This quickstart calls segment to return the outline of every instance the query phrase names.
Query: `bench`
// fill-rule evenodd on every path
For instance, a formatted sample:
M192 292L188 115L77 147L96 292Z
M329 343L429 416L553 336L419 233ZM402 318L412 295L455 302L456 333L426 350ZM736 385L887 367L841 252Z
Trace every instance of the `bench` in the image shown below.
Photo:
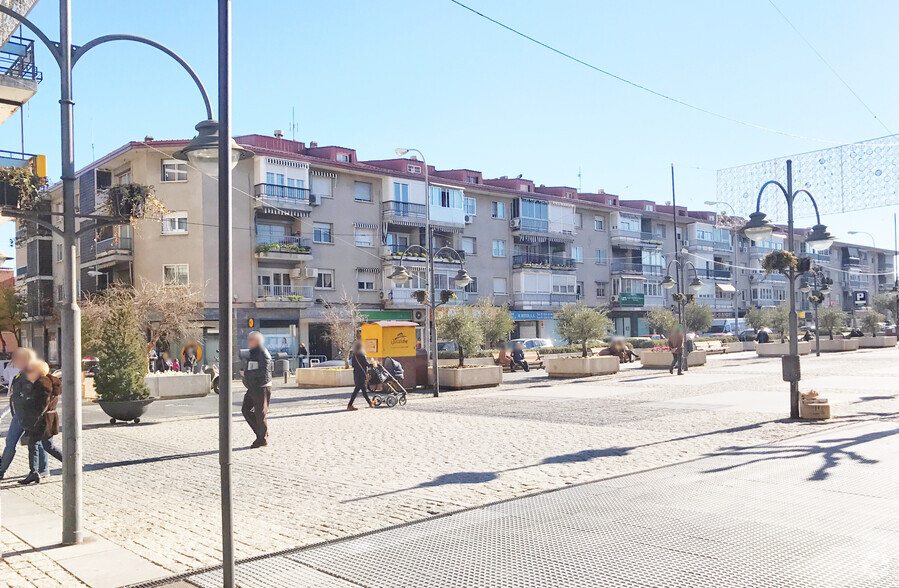
M537 351L524 351L524 361L528 363L529 369L540 369L544 368L544 361ZM492 357L495 364L502 367L503 371L511 371L511 356L507 354L501 357L496 353L491 353Z
M704 351L708 354L723 354L726 350L725 346L722 341L703 341L703 342L694 342L694 350L699 351Z

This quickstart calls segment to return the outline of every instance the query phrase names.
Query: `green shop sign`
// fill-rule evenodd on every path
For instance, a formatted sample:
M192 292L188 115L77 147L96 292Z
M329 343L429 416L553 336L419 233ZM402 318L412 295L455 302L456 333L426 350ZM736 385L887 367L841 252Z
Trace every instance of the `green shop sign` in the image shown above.
M411 311L407 310L359 310L360 314L368 321L397 320L411 320Z
M618 299L620 306L644 306L644 294L640 293L620 293Z

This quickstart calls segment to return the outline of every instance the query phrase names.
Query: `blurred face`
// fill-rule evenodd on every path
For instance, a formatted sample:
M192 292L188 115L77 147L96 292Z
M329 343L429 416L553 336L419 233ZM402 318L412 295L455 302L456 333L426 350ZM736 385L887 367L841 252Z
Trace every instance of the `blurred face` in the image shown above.
M27 368L26 367L25 372L26 377L29 381L33 382L37 381L42 375L39 369L35 366L31 366Z
M255 348L261 346L261 341L259 337L255 335L250 335L247 339L247 344L250 349Z

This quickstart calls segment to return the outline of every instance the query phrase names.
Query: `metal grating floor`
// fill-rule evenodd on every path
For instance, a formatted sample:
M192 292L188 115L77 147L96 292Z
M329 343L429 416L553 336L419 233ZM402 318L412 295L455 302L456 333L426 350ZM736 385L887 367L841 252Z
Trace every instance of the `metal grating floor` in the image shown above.
M734 450L697 461L522 498L239 564L237 578L241 587L474 587L726 586L731 587L899 587L899 424L880 420L772 445ZM221 586L221 570L211 570L184 577L184 581L202 588Z

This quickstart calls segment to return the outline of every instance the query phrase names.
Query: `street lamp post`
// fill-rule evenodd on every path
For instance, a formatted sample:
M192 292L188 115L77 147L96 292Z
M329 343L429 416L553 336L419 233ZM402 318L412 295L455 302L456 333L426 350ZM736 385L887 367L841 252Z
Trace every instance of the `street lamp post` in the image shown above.
M734 336L739 335L739 317L738 302L736 294L737 273L736 271L738 263L737 262L737 243L733 243L734 247L734 263L732 267L735 289L733 297L734 325ZM719 205L724 205L730 208L736 218L737 214L735 209L730 203L723 201L705 201L704 204L708 206Z
M464 268L464 258L458 251L450 247L442 247L435 251L430 245L426 248L416 244L411 245L404 250L400 256L399 265L395 266L394 271L388 278L398 285L406 284L411 277L403 264L406 254L413 249L422 249L426 253L427 263L431 269L428 286L429 296L429 312L435 325L433 336L434 346L433 364L434 382L434 397L439 396L438 361L436 346L436 310L437 304L433 280L433 256L444 251L453 253L460 262L460 269L454 279L455 284L463 288L473 281Z
M686 278L688 268L692 269L694 277L688 287L695 293L700 291L704 284L699 278L695 265L689 261L683 262L677 258L672 260L667 264L666 271L666 275L661 283L662 287L669 290L677 286L676 298L679 318L679 322L686 338L686 323L685 310L687 299L683 282ZM671 264L675 264L676 272L676 278L672 277L670 273ZM682 354L681 361L681 370L685 366L686 358L685 354Z
M775 227L760 210L761 200L764 191L768 186L773 185L780 189L787 202L788 226L788 251L795 254L794 217L794 203L797 196L804 194L808 196L814 207L817 223L806 238L806 246L815 251L822 251L828 249L835 239L821 222L817 204L809 191L802 189L793 191L792 160L786 160L787 183L786 187L776 180L770 180L762 185L757 198L756 211L749 215L749 220L743 228L745 236L754 241L760 241L769 237L773 232ZM790 267L787 272L789 284L789 354L783 358L783 378L790 383L790 408L791 418L799 419L799 393L798 382L800 377L798 347L798 326L796 308L796 268Z
M824 297L830 294L832 281L830 278L827 278L820 267L815 267L809 270L809 275L812 279L812 283L805 282L799 287L799 291L808 294L809 301L813 304L814 308L816 356L820 356L820 327L818 317L818 308Z

